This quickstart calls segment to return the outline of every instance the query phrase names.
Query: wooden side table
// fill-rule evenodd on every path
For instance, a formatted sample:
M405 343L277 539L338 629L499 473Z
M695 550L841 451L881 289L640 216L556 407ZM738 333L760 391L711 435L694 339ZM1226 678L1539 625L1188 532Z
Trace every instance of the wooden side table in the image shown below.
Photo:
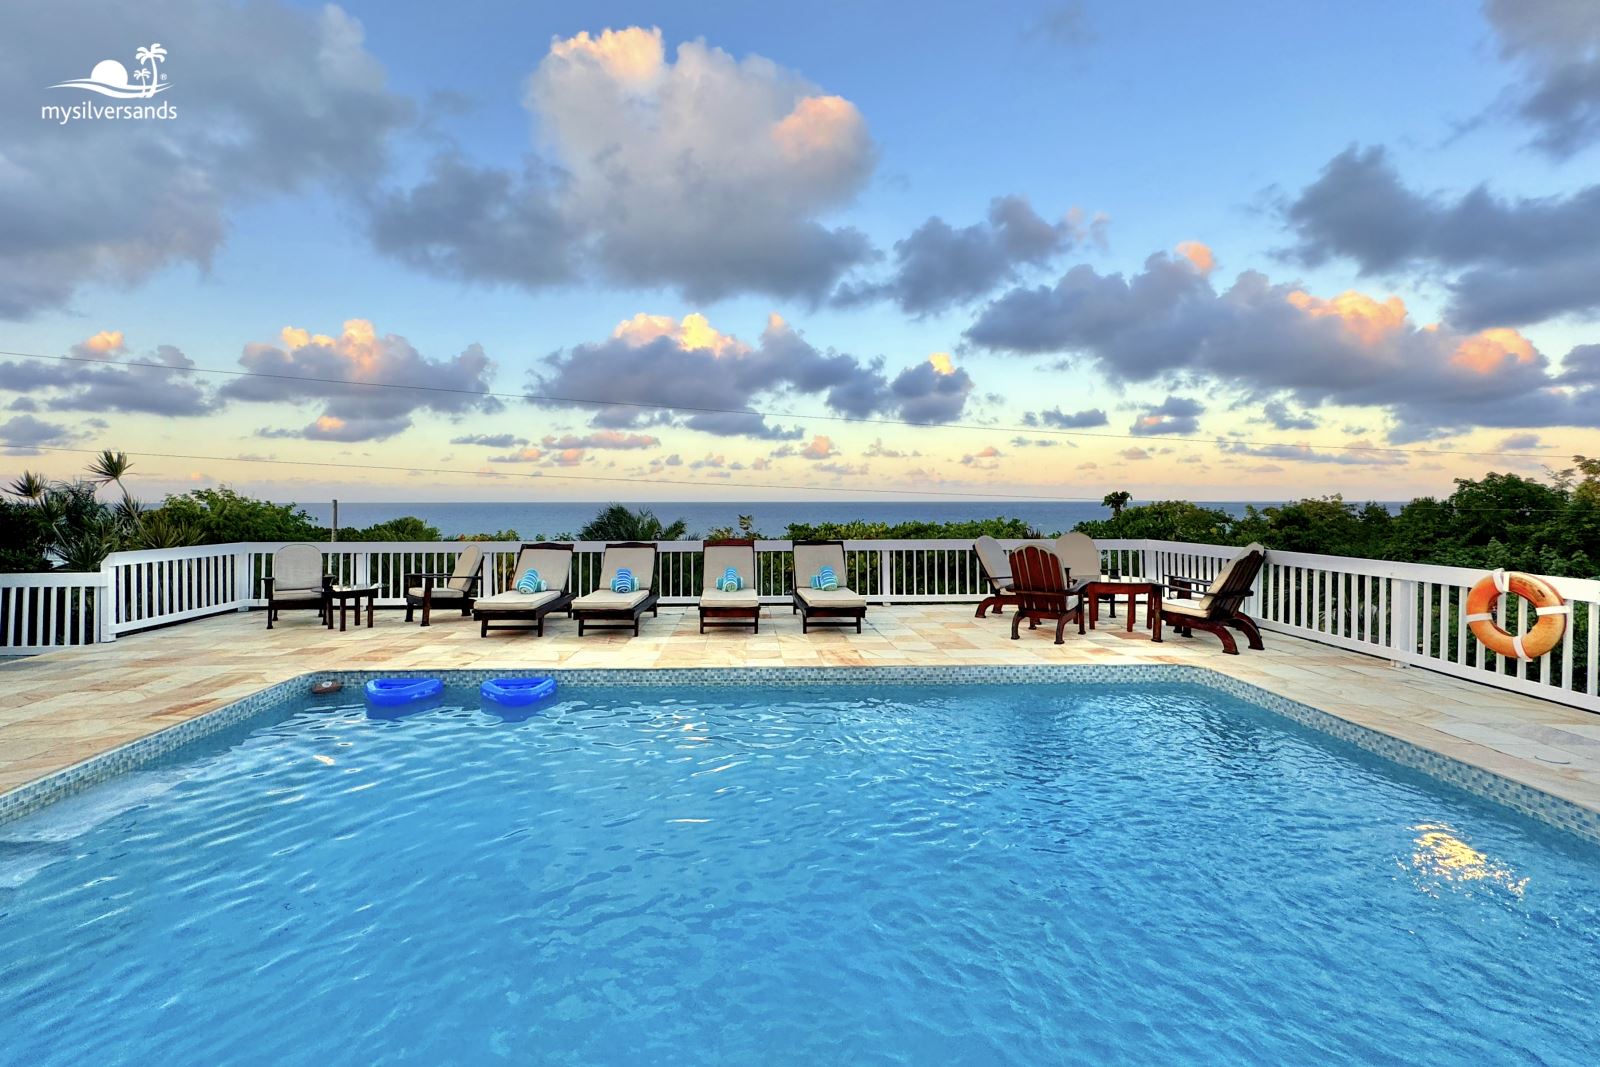
M1126 630L1131 633L1135 625L1137 597L1145 597L1153 642L1162 642L1162 624L1160 606L1161 595L1165 588L1164 583L1139 579L1117 579L1095 578L1074 584L1071 591L1079 595L1087 610L1081 610L1079 616L1079 633L1085 633L1085 627L1092 630L1098 621L1100 597L1109 597L1114 607L1116 597L1127 595L1128 600Z
M367 628L372 628L374 624L375 602L378 586L374 584L357 586L347 585L329 585L325 594L327 598L326 625L331 630L333 626L333 608L337 603L339 618L339 630L343 633L346 629L346 610L350 605L354 607L356 626L360 626L361 601L365 598L367 606Z

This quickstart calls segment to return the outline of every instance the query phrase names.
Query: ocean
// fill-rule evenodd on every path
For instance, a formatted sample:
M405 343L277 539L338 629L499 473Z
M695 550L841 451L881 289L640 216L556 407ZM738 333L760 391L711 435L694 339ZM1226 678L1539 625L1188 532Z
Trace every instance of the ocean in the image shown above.
M1046 534L1069 530L1080 521L1109 517L1109 509L1088 502L988 501L898 502L897 501L842 501L680 502L628 503L628 508L649 508L666 524L682 517L693 536L721 526L736 527L739 514L754 515L756 530L768 537L783 538L788 524L859 520L890 523L962 521L998 517L1019 517ZM575 533L607 505L602 502L340 502L340 528L361 527L403 516L414 516L438 528L445 537L511 530L525 540L541 534L548 539ZM331 524L331 502L300 504L321 525ZM1242 514L1247 502L1203 502L1234 515ZM1248 502L1260 507L1279 502Z

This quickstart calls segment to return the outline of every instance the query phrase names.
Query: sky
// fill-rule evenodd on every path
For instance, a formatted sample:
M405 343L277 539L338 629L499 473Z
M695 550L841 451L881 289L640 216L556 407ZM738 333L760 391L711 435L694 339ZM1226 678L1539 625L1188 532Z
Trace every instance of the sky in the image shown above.
M1035 3L344 3L62 0L0 8L0 482L29 469L67 479L101 447L128 451L144 498L218 484L277 500L797 499L850 493L1095 500L1116 489L1144 498L1272 500L1329 494L1389 500L1449 492L1453 479L1498 470L1537 476L1600 448L1600 6L1588 0L1417 0L1411 3Z

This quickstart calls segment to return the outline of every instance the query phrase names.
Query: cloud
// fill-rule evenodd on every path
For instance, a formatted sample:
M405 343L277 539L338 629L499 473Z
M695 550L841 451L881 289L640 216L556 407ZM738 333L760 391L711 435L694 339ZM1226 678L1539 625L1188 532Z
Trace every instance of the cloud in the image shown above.
M440 154L419 186L375 198L369 226L380 251L440 275L538 288L595 272L611 284L672 289L699 303L746 291L818 301L872 252L864 234L847 227L830 228L822 219L853 201L875 167L876 149L857 107L758 55L739 60L701 40L682 43L669 61L659 29L629 28L555 39L529 79L523 100L548 155L526 162L521 173L475 166L451 151Z
M460 445L475 445L498 449L518 447L528 444L528 440L510 433L499 434L472 434L451 438L449 443Z
M1054 287L1015 288L989 304L965 334L974 344L1019 354L1080 354L1094 360L1099 372L1112 382L1143 382L1176 375L1197 376L1244 390L1251 398L1289 398L1310 409L1325 404L1381 407L1392 416L1391 442L1414 440L1479 427L1600 426L1600 346L1581 346L1567 355L1562 375L1552 374L1550 360L1515 330L1498 328L1469 332L1443 325L1417 326L1401 300L1348 292L1326 300L1253 271L1243 271L1229 288L1220 291L1188 261L1157 253L1135 275L1101 274L1085 264L1071 268Z
M37 108L15 110L5 123L0 174L5 217L4 254L0 256L0 318L23 318L70 303L81 286L94 283L134 285L175 264L190 263L205 271L224 242L230 219L238 207L320 186L341 189L382 169L390 134L411 120L410 103L388 90L383 69L365 48L361 24L335 5L312 12L277 2L218 5L207 0L166 0L158 21L179 37L167 40L174 87L162 97L182 112L174 121L41 122ZM95 60L94 42L119 42L127 53L113 57L133 68L133 42L149 39L153 27L148 9L84 0L58 0L48 4L7 5L6 38L27 46L12 49L0 71L0 99L70 105L81 98L43 88L85 72L85 63Z
M809 460L822 460L839 454L840 451L828 435L816 435L808 445L798 451L797 455Z
M1456 199L1407 189L1383 147L1351 148L1337 155L1286 209L1286 220L1297 238L1292 255L1313 267L1337 258L1352 260L1365 275L1427 269L1458 273L1447 282L1452 295L1446 319L1463 329L1530 324L1558 316L1600 310L1600 185L1585 186L1565 196L1511 199L1497 196L1484 184Z
M218 395L231 401L316 404L323 410L309 425L297 430L269 430L262 435L348 442L385 439L406 430L417 410L460 416L474 411L492 413L501 409L499 401L487 395L492 364L481 348L474 343L453 358L436 360L423 356L404 338L393 334L379 336L370 320L350 319L336 338L289 326L281 332L280 345L246 344L239 362L250 373L285 377L238 377L221 387ZM348 383L390 383L418 388L384 388Z
M520 448L517 452L504 455L489 457L488 462L493 463L522 463L537 462L544 458L545 454L542 450L536 447Z
M1076 211L1053 223L1039 216L1025 197L1010 195L992 199L985 221L956 229L935 215L894 245L892 273L885 281L844 285L835 295L835 303L850 305L881 299L890 300L906 313L922 315L981 298L1002 283L1015 281L1021 268L1044 265L1074 246L1083 234L1081 214ZM1093 220L1097 233L1104 228L1103 217Z
M961 465L983 470L996 470L999 465L998 460L1004 456L1003 452L994 446L990 445L983 448L974 453L963 455L959 461Z
M944 422L959 415L973 387L971 379L941 354L888 380L881 360L864 361L848 354L816 348L778 315L772 315L754 345L716 329L700 314L674 317L640 314L619 323L608 339L555 351L530 373L529 392L535 396L592 400L604 404L590 418L595 427L626 430L673 420L684 427L720 436L740 436L768 440L802 439L802 428L772 424L754 408L758 400L784 394L817 395L831 411L854 418L890 413L911 421Z
M939 423L952 421L960 416L974 384L965 370L957 368L946 353L935 353L925 362L905 369L890 383L889 391L898 407L898 416L907 421L921 423Z
M1538 434L1530 433L1519 433L1509 435L1501 439L1495 447L1499 450L1506 451L1525 451L1539 449L1544 447L1542 440Z
M38 446L69 445L83 436L66 425L44 421L27 414L20 414L0 423L0 445L10 454L36 455Z
M1064 413L1058 408L1051 408L1036 413L1026 412L1023 417L1024 424L1030 426L1042 425L1062 429L1076 429L1108 425L1108 417L1103 409L1087 409L1072 413Z
M217 400L205 387L164 368L189 369L195 364L175 346L161 345L139 357L133 366L118 361L129 353L121 332L102 332L71 348L74 353L87 352L97 363L49 363L25 360L0 364L0 388L22 393L51 410L62 411L141 413L177 417L202 415L217 409Z
M1218 451L1230 455L1237 455L1322 464L1357 466L1404 466L1408 461L1405 456L1382 450L1368 452L1351 450L1321 451L1304 444L1248 445L1219 438L1217 442ZM1352 448L1359 448L1369 443L1359 442Z
M861 454L866 458L912 458L921 456L920 451L901 451L885 446L882 438L878 438Z
M1151 458L1151 453L1144 448L1136 447L1132 447L1121 450L1118 454L1121 458L1131 461L1141 461Z
M1199 429L1198 416L1205 411L1205 406L1192 399L1169 395L1162 404L1147 408L1130 427L1129 432L1135 435L1193 434Z
M84 341L71 347L70 351L72 355L78 357L104 360L127 351L123 331L103 330Z
M1084 48L1096 41L1096 35L1089 23L1081 0L1066 0L1048 7L1032 25L1028 36L1040 37L1070 48Z
M543 448L558 450L572 449L631 450L658 447L661 439L651 435L626 433L610 430L603 430L592 434L582 435L545 436L541 442Z
M815 469L819 472L831 474L838 477L868 474L869 467L865 464L854 465L846 463L823 462L818 464Z
M1555 158L1565 159L1600 138L1600 8L1587 0L1486 0L1485 14L1500 40L1502 57L1520 66L1525 78L1517 104L1518 115L1537 130L1533 144Z
M1043 448L1060 446L1065 443L1059 439L1051 438L1038 438L1032 439L1021 436L1014 436L1010 442L1014 447L1038 447Z
M1263 414L1266 419L1276 430L1306 430L1313 429L1320 425L1320 420L1310 414L1293 412L1283 400L1272 400L1264 405Z

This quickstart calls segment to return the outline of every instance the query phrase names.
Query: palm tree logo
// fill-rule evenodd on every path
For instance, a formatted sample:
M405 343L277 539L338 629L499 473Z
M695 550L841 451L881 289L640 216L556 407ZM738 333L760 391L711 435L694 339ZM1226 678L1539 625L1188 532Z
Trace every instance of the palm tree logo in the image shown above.
M73 79L56 84L51 88L84 90L119 99L150 98L170 88L170 80L158 69L167 57L167 51L160 43L137 48L135 58L139 66L132 76L121 62L111 59L103 60L96 64L87 78Z
M135 76L141 83L148 79L149 84L145 89L146 95L154 95L161 78L158 72L158 64L166 60L167 52L159 42L145 47L141 47L136 50L135 59L141 66L139 71Z

